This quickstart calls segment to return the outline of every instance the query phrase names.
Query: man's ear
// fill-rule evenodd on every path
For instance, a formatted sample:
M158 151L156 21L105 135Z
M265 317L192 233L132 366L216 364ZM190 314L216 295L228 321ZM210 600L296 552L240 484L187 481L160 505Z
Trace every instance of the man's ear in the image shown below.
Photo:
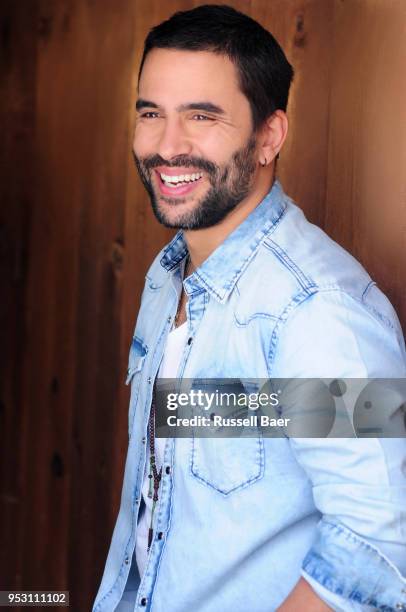
M259 144L260 142L259 155L259 161L262 166L269 165L278 154L282 147L286 138L288 131L288 121L286 113L282 110L278 109L265 121L260 131Z

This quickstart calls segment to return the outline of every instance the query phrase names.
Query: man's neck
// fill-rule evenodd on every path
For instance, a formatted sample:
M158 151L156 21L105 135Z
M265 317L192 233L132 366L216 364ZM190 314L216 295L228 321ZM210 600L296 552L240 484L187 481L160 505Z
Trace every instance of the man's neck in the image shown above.
M192 269L199 267L210 255L249 215L265 197L270 189L269 178L260 183L248 196L219 223L212 227L195 230L185 230L184 235L188 248L192 265ZM272 186L275 176L274 172L271 183Z

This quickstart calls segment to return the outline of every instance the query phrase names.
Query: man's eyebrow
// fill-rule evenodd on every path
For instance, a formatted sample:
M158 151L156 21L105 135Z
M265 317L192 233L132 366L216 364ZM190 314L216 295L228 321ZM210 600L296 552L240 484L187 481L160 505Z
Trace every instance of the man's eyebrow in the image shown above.
M182 112L190 110L199 110L220 115L226 114L224 109L217 105L211 102L205 101L197 102L186 103L181 105L176 108L177 112ZM145 108L160 108L157 104L151 101L140 98L136 102L136 110L139 111Z
M179 112L190 110L200 110L215 114L224 115L226 111L219 106L211 102L202 101L200 102L193 102L185 104L178 106L176 110Z
M158 108L158 105L155 103L151 101L140 98L136 102L136 109L137 111L142 110L142 109L147 107L150 108Z

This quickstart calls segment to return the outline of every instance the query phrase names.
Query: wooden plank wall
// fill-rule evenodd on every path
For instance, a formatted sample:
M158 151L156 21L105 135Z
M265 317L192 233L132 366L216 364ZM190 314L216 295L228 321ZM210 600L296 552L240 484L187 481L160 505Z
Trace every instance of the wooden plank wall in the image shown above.
M136 316L144 274L152 258L172 234L158 225L134 170L130 151L137 66L146 30L173 12L200 4L192 1L124 0L29 0L23 3L3 0L1 15L1 124L4 146L0 156L2 302L0 308L2 334L0 419L1 473L0 506L0 589L70 589L72 610L88 611L99 583L119 503L127 439L128 389L123 385L129 342ZM280 160L279 175L284 185L310 217L361 260L395 304L402 322L406 325L405 254L406 220L404 170L406 163L404 52L405 0L230 0L230 4L254 16L274 33L297 70L289 110L290 134Z

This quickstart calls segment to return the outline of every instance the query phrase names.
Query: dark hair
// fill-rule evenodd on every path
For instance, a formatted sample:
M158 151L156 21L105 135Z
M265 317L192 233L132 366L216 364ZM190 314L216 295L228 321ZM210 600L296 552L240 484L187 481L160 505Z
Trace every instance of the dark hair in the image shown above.
M271 33L250 17L226 5L203 5L187 11L177 12L168 19L151 29L145 41L138 78L139 78L147 55L154 48L212 52L225 55L234 63L238 71L240 88L250 103L254 130L260 127L269 116L277 109L286 110L290 85L293 78L293 69L280 46Z

